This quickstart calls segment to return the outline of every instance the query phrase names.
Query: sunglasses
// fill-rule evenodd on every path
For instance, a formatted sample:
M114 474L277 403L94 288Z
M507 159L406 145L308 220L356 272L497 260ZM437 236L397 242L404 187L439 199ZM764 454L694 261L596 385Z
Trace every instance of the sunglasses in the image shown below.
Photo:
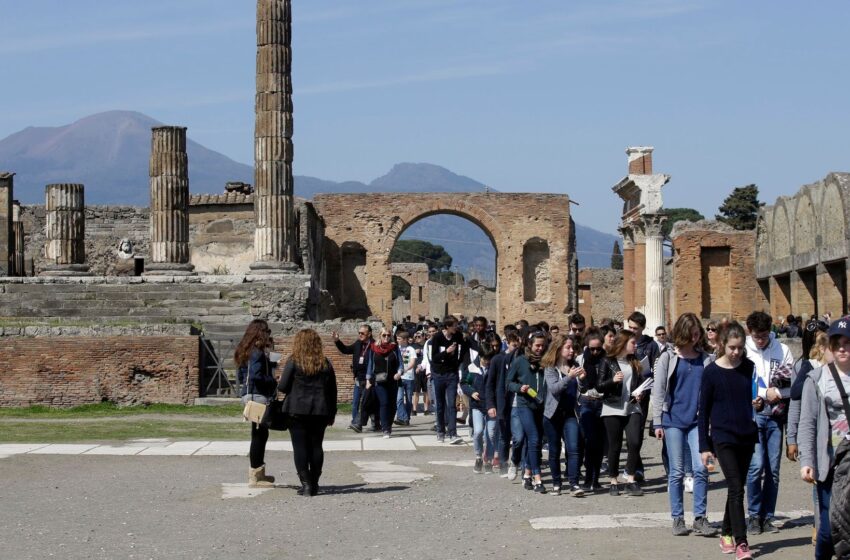
M717 330L716 328L712 327L707 327L705 330L708 332L716 332Z
M603 352L601 351L605 350L601 347L589 347L588 350L593 353Z
M389 334L380 334L381 338L391 338L391 335Z

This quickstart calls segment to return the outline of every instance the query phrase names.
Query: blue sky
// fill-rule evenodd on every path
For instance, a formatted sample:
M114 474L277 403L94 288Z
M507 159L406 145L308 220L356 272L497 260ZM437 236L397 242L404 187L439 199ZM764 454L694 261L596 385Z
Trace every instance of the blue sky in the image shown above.
M504 191L568 193L580 204L573 215L580 223L614 233L621 205L610 189L626 172L626 145L655 145L655 170L674 176L664 193L667 207L689 206L711 215L733 187L756 182L768 204L833 171L850 171L850 128L847 23L850 19L849 2L634 0L618 2L547 0L294 0L295 173L335 180L371 180L401 161L436 163ZM255 1L251 0L0 0L3 37L0 47L0 139L28 125L57 126L109 109L138 110L166 123L188 126L190 137L241 162L252 163Z

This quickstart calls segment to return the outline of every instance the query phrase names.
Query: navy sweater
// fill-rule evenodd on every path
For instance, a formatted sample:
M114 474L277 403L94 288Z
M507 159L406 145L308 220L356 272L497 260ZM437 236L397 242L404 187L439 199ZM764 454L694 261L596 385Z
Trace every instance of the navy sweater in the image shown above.
M718 443L726 443L738 445L753 444L758 441L757 427L754 420L752 401L752 384L754 363L745 357L739 366L733 369L722 368L713 362L704 369L700 392L700 407L698 416L699 452L713 451Z

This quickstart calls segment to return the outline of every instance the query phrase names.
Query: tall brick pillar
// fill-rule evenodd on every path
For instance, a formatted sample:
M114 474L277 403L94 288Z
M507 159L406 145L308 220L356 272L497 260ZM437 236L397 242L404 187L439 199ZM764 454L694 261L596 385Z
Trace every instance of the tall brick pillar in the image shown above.
M291 69L291 0L257 0L257 41L255 119L255 186L254 203L256 224L255 231L255 261L250 267L256 274L290 272L298 270L295 260L295 236L294 189L292 169L293 155L293 117Z
M634 308L643 311L646 304L646 239L644 225L641 221L635 224L634 230Z
M150 160L150 192L151 196L150 217L150 235L151 263L145 264L145 274L160 275L186 275L193 274L194 266L189 263L189 195L188 158L186 150L186 128L173 126L153 127Z
M13 259L13 275L18 276L25 276L24 257L25 252L24 237L24 227L21 218L21 205L16 199L13 203L12 220L13 242L13 248L14 252Z
M634 276L635 268L635 256L633 232L632 228L624 227L619 228L622 235L623 255L623 291L624 317L628 317L635 309L635 280Z
M84 184L48 184L46 188L46 258L52 262L39 273L44 276L62 276L87 274L88 267L85 263L85 217Z
M0 276L14 276L14 244L13 221L13 201L14 197L13 186L14 173L0 172Z

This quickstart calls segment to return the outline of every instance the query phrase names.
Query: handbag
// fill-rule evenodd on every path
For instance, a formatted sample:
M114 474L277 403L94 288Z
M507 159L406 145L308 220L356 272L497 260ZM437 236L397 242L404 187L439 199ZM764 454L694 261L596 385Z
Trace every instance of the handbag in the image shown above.
M375 379L376 383L383 383L387 382L388 378L388 372L383 372L375 374Z
M247 421L249 421L259 425L262 421L266 412L267 405L253 401L253 391L251 390L250 379L250 370L246 372L247 380L247 394L250 394L252 400L247 401L243 410L243 418Z
M261 420L261 424L271 430L286 431L289 426L289 415L283 411L283 405L286 400L279 400L275 399L266 406L264 414Z

